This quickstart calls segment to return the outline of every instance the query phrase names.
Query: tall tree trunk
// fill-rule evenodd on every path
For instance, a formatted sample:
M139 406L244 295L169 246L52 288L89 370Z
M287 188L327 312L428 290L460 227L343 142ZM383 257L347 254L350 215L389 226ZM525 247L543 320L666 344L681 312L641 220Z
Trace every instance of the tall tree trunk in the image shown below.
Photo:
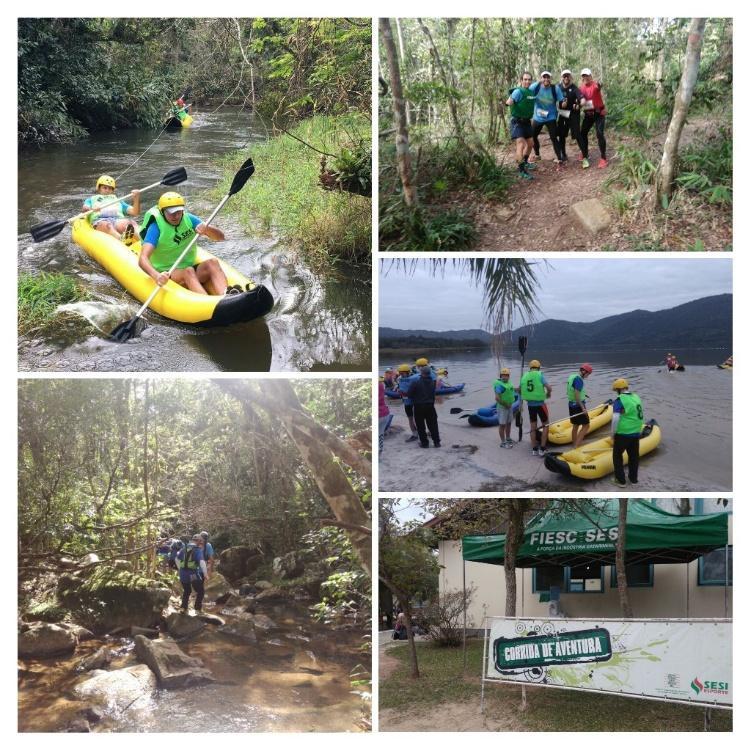
M417 19L421 29L428 40L431 56L440 75L443 84L446 89L451 91L453 90L452 83L447 73L437 49L430 31L421 18ZM466 148L462 126L459 117L455 98L450 92L447 99L455 134L460 144Z
M693 18L689 32L685 58L681 80L676 96L671 121L669 125L657 178L655 196L655 206L657 210L666 207L672 195L674 178L676 173L681 133L686 120L698 74L706 18Z
M625 548L626 550L626 528L628 505L628 499L619 499L618 538L616 544L616 568L617 586L622 614L624 618L633 618L633 613L629 598L627 582L626 563Z
M665 67L667 40L666 36L667 24L667 19L658 19L659 48L655 64L655 96L659 104L663 102L665 93L664 86Z
M401 611L405 614L405 623L408 635L408 642L410 651L411 677L417 680L420 676L414 637L412 630L412 615L409 597L387 577L379 573L379 578L389 589L396 598L401 607Z
M395 18L399 48L399 56L400 64L404 77L404 81L409 85L407 65L406 60L403 37L402 27L399 19ZM409 128L412 123L410 102L405 99L405 107L406 123Z
M363 475L370 482L369 462L356 461L352 454L357 452L320 425L304 412L290 383L285 380L266 381L266 388L274 397L268 400L264 394L250 390L243 382L227 379L217 380L219 386L239 400L246 414L252 411L251 403L261 406L272 418L280 419L287 433L299 451L318 488L349 539L366 573L372 576L370 520L359 497L336 459L340 458L357 471L366 470ZM336 458L332 450L332 446L337 447Z
M525 500L506 500L506 509L508 522L504 558L504 569L506 589L505 616L516 616L516 609L517 590L516 583L516 566L517 554L524 535L524 520Z
M394 43L390 20L386 18L379 18L379 26L388 62L392 95L394 122L396 133L396 147L397 165L402 185L403 202L409 207L417 207L417 193L413 180L407 115L396 48Z

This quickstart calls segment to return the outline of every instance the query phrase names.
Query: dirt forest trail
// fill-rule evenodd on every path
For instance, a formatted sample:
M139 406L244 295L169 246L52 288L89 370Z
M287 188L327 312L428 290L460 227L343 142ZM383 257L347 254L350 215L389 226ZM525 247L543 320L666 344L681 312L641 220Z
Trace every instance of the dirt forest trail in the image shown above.
M665 136L661 134L645 141L606 130L608 167L597 168L600 155L594 132L589 135L589 169L583 169L578 146L572 138L567 139L567 163L561 167L554 162L555 155L547 132L539 134L541 153L531 180L516 179L506 197L499 201L466 191L455 197L453 208L459 208L472 214L478 237L471 249L479 251L571 251L656 249L639 245L639 237L653 237L658 230L665 246L674 249L688 249L699 239L708 250L724 250L732 244L731 227L720 209L706 211L688 221L685 216L678 222L666 217L657 217L645 208L652 194L645 190L637 200L641 208L634 213L620 216L610 203L609 196L619 186L606 187L605 183L618 163L617 147L624 145L658 156ZM594 198L600 200L612 219L610 227L594 236L584 230L571 215L572 204ZM682 148L716 131L716 124L701 118L693 119L685 125L681 140ZM514 144L502 143L492 152L497 162L515 169L516 160Z

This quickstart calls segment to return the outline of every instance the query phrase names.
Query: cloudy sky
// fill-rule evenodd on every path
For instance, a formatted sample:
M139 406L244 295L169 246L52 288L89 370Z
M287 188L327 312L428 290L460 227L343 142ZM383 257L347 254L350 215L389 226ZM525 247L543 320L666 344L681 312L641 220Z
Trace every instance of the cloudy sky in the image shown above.
M537 298L539 309L537 321L553 318L572 321L587 322L639 308L654 311L669 308L706 296L732 292L732 263L730 259L697 256L689 258L637 259L607 258L603 259L571 258L534 261L539 283ZM452 266L449 259L444 274L431 275L427 262L418 261L412 275L389 261L382 262L379 289L379 325L401 329L449 330L479 328L483 321L482 293L460 269Z

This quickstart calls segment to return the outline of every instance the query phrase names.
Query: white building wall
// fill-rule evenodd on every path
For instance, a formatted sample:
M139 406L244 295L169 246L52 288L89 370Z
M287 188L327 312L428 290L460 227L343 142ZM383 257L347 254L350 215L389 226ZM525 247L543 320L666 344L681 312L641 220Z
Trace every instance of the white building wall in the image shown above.
M698 560L688 564L655 564L653 587L633 587L628 590L635 618L671 617L682 618L732 617L732 586L727 587L727 614L725 607L725 588L721 586L698 586ZM477 590L468 610L468 628L481 628L484 616L499 616L504 614L506 596L503 566L466 562L466 587L476 586ZM605 566L604 591L591 593L561 593L561 604L564 614L569 617L620 617L621 613L616 586L611 586L610 566ZM463 565L460 541L444 541L439 544L439 563L441 567L439 586L441 592L462 589ZM516 573L517 585L517 615L532 616L547 616L549 604L539 602L540 594L532 592L533 569L518 569ZM730 516L729 538L732 545L732 516Z

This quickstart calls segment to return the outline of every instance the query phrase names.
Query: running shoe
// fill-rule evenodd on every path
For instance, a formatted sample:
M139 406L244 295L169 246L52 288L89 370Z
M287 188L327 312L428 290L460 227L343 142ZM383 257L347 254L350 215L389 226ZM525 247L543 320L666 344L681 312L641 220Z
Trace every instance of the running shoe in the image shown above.
M616 477L612 478L612 483L618 487L623 488L627 487L625 482L623 482L619 481Z
M527 162L525 164L525 168L528 170L533 170L537 169L537 165L535 163Z
M537 447L534 447L532 450L532 455L535 456L539 456Z
M540 457L544 457L547 453L547 452L546 448L539 448L538 450L538 454Z
M518 174L519 178L525 180L532 180L534 179L532 175L527 173L526 171L519 171Z
M414 434L413 434L404 441L407 442L411 442L417 440L418 440L418 436Z
M513 449L514 445L514 444L513 440L507 440L505 443L505 447L509 449Z
M587 158L583 158L585 159L582 159L582 168L585 169L589 168L590 167L590 163L588 159Z
M608 163L606 159L602 158L598 161L597 167L601 169L607 167Z

